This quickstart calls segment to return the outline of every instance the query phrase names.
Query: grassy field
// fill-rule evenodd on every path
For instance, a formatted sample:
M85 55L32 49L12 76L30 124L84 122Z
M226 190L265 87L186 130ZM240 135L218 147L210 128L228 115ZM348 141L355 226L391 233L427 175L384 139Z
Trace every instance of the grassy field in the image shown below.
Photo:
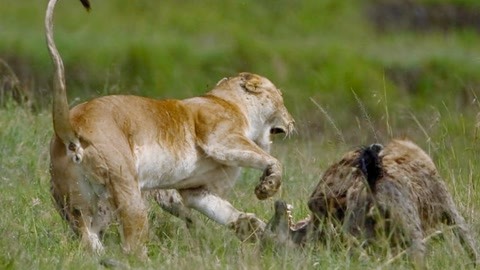
M294 219L301 219L307 214L306 201L324 169L347 150L376 141L385 142L394 137L410 137L432 156L465 218L480 236L479 146L476 116L479 110L480 78L480 35L476 28L438 29L418 32L407 29L379 31L369 22L366 10L373 1L344 0L300 1L148 1L119 1L92 1L93 11L85 13L77 1L60 1L56 13L56 40L66 65L69 99L72 105L96 96L114 93L128 93L160 98L183 98L202 93L222 78L244 70L259 73L269 78L283 90L287 106L298 123L298 134L289 139L275 139L273 152L285 165L283 188L274 198L264 202L256 200L253 189L261 172L246 169L229 198L236 207L268 219L272 213L274 200L281 198L294 205ZM112 258L136 269L332 269L411 268L405 256L391 260L395 255L386 250L364 257L351 256L347 248L336 243L325 246L310 246L303 250L260 250L255 244L241 243L226 229L198 215L201 227L190 231L178 220L164 213L155 204L151 205L149 253L150 262L142 263L121 253L116 225L104 237L108 252L100 259L82 250L77 239L53 207L49 189L49 167L48 144L52 134L49 93L52 70L43 39L43 15L47 0L30 2L7 0L0 10L0 56L10 67L33 104L32 109L19 105L8 97L11 90L5 82L13 75L0 67L0 212L0 269L98 269L102 258ZM445 230L443 239L430 240L428 247L427 265L431 269L472 269L467 255L448 228L438 228ZM473 0L441 1L426 0L421 3L458 3L474 9L479 7Z

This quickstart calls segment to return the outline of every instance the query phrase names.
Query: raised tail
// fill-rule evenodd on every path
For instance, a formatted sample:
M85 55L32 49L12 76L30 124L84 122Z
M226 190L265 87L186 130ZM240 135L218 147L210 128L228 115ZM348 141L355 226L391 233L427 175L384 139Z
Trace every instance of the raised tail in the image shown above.
M83 157L83 151L78 137L75 133L70 122L69 109L66 92L65 77L65 73L62 59L56 47L53 37L53 13L57 0L50 0L47 7L45 21L45 25L47 45L54 67L53 90L53 108L52 113L54 130L56 134L66 146L67 155L71 157L74 162L79 163ZM82 4L89 10L90 4L88 0L81 0Z
M369 146L362 149L358 158L358 163L357 165L360 170L365 176L367 180L369 186L372 191L375 191L375 187L376 181L382 177L383 173L382 162L379 154L383 147L381 144L373 144Z

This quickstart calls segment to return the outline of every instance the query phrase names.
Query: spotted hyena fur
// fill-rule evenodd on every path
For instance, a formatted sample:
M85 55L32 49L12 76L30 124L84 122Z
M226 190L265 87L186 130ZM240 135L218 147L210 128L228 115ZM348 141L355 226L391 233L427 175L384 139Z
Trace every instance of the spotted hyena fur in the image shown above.
M310 219L299 228L277 229L274 235L289 234L289 241L300 245L313 237L320 238L328 237L326 228L335 227L341 231L370 242L375 240L381 232L387 232L407 246L410 256L415 263L423 264L426 248L424 240L428 231L441 223L452 225L454 231L475 263L480 263L480 255L474 235L458 211L452 198L430 157L419 147L409 140L394 140L384 147L376 144L346 153L341 160L330 166L325 172L308 201L308 206L312 213ZM281 219L285 216L282 208L278 208L272 220ZM267 224L267 230L273 231Z

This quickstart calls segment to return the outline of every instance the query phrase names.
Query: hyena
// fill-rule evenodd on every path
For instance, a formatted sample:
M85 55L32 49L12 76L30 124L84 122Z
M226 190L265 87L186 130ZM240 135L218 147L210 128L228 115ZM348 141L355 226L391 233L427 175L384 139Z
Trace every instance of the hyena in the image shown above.
M414 263L423 264L426 249L425 242L426 232L441 223L451 226L475 264L480 263L480 253L473 233L459 212L445 184L430 157L419 147L411 141L398 139L392 141L384 147L378 143L346 153L341 160L330 166L325 172L308 201L311 217L303 221L301 226L271 226L288 217L287 207L279 207L285 202L277 202L274 216L267 226L267 236L286 239L295 245L302 244L314 237L321 238L326 237L325 227L333 226L356 237L360 237L368 242L374 241L380 231L387 232L407 246L410 256Z

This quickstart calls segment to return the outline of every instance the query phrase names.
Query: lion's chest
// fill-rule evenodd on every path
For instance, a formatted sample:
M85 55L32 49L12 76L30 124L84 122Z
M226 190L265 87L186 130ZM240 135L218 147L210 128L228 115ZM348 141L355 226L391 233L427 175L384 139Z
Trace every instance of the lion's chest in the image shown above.
M163 188L184 188L190 186L192 187L207 184L202 182L207 180L200 176L216 168L220 165L210 159L205 158L194 146L182 149L181 153L176 153L170 149L162 147L159 145L151 145L147 146L137 146L134 150L136 157L136 167L140 188L144 189Z

